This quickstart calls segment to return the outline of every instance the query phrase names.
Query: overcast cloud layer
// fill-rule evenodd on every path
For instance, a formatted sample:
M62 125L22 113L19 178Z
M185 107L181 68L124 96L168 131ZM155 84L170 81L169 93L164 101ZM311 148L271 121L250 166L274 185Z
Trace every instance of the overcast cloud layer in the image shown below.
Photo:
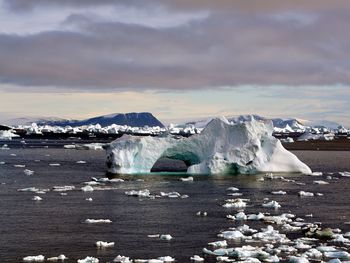
M287 0L283 1L267 0L238 1L226 0L211 1L207 0L97 0L0 0L1 5L0 18L0 83L8 84L28 90L48 86L55 90L65 90L69 89L86 91L119 90L155 90L196 89L255 84L263 86L270 85L330 85L341 83L346 85L350 84L350 36L346 27L350 22L350 6L348 1L332 0L303 1Z

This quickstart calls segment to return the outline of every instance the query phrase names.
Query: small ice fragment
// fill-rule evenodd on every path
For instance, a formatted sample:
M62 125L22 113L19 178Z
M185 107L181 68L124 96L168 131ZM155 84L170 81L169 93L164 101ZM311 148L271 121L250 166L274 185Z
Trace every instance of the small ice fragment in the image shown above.
M276 195L284 195L288 194L284 191L280 190L281 191L272 191L271 194Z
M2 161L1 160L0 165L4 165L5 163L6 162Z
M114 247L115 243L113 242L107 242L101 241L97 241L95 244L98 249L108 248L110 247Z
M34 201L40 201L43 199L39 196L35 196L31 199Z
M180 178L180 181L187 182L195 181L193 180L195 179L191 176L192 177Z
M165 256L163 257L159 257L157 258L158 262L156 261L150 260L147 262L151 263L155 262L153 263L159 263L157 262L162 263L174 262L175 260L176 259L169 256Z
M247 203L245 202L241 199L237 198L237 199L230 200L226 200L229 201L223 205L223 207L228 208L242 208L246 207Z
M327 258L331 258L346 259L350 259L350 254L348 252L344 251L333 251L329 252L325 252L324 255Z
M350 177L350 172L344 171L346 172L339 172L340 175L344 177Z
M34 174L34 171L27 169L26 169L23 171L25 175L30 176Z
M219 237L223 237L224 239L228 239L235 240L243 238L245 236L242 233L242 232L235 230L231 231L225 231L218 235Z
M49 166L56 167L61 165L58 163L50 163Z
M85 223L92 224L100 224L107 223L111 223L113 222L109 219L87 219L86 218Z
M96 258L87 256L85 259L78 259L78 261L76 262L81 263L99 263L99 260Z
M160 239L163 240L167 240L168 241L174 238L169 234L162 234L161 236L160 234Z
M14 167L19 168L25 168L26 166L25 165L17 164L15 165L14 166Z
M13 153L11 154L9 155L11 156L17 156L17 155Z
M230 191L236 192L234 191L239 191L239 189L235 187L230 187L225 190Z
M75 162L78 164L86 164L86 161L84 161L80 160L80 161Z
M227 241L225 240L221 241L217 241L208 243L208 245L215 247L227 247Z
M207 212L203 211L205 212L199 211L195 214L198 216L203 216L203 217L207 216Z
M240 212L235 215L237 221L238 220L246 220L247 218L246 214L244 212Z
M85 185L87 186L81 187L81 191L86 192L90 192L94 191L93 187L89 185Z
M281 205L276 201L270 201L270 202L262 204L263 207L268 208L274 208L276 209L281 207Z
M23 262L42 262L46 259L45 258L43 255L40 255L36 256L28 256L23 258Z
M309 261L306 257L300 256L302 257L293 256L291 258L290 256L289 262L292 263L309 263Z
M124 256L119 255L115 258L114 258L113 262L122 263L132 263L132 260L129 259L131 258Z
M91 202L94 200L90 197L91 198L87 198L84 200Z
M150 191L147 189L143 190L138 190L140 191L135 190L127 191L124 193L129 196L144 197L150 197Z
M47 261L63 261L67 259L69 259L64 255L62 254L56 257L53 257L47 258Z
M315 194L311 192L299 191L298 194L299 196L304 197L313 197L314 195Z
M66 186L53 186L53 191L59 192L70 191L74 190L75 188L75 186L72 186L68 185Z
M189 259L193 260L191 261L198 262L203 262L204 260L205 259L197 255L195 255Z
M257 213L259 214L251 214L247 215L247 220L260 220L264 219L265 215L261 213Z
M312 182L315 184L324 185L330 184L328 182L321 180L317 180Z
M313 176L321 176L324 174L321 172L314 172L309 175Z
M152 235L148 235L149 238L158 238L161 236L158 234L154 234Z

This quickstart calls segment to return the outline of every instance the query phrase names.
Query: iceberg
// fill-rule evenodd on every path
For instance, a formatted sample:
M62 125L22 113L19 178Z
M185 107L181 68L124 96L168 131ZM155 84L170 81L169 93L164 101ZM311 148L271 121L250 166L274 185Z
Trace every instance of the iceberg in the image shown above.
M294 155L283 147L280 141L272 136L273 130L273 126L271 121L258 121L254 120L238 124L229 123L226 118L222 117L211 120L201 133L192 136L188 138L177 138L170 135L160 137L124 135L120 138L112 142L107 148L107 162L108 172L115 174L126 174L149 173L159 158L167 158L181 160L188 166L187 174L252 174L262 172L296 172L310 174L312 170Z

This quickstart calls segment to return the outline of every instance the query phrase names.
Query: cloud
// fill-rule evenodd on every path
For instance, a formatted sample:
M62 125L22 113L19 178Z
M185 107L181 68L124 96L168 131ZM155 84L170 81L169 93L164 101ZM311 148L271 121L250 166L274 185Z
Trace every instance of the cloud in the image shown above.
M277 1L273 0L233 1L182 0L118 1L104 0L97 1L63 0L2 0L6 7L4 22L0 27L0 83L14 85L26 91L43 88L59 91L97 91L154 90L162 91L211 89L221 87L234 87L244 85L268 86L273 85L299 86L306 85L332 85L337 83L350 84L350 38L344 32L344 26L350 22L349 8L347 1L335 0L330 7L328 1L321 0L312 4L308 1ZM30 17L40 18L30 24Z

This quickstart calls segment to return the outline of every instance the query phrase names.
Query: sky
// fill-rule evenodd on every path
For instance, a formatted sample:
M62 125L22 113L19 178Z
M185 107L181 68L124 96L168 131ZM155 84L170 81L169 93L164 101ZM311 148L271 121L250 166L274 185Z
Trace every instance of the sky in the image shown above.
M0 121L15 117L48 116L79 119L100 115L121 112L151 112L163 122L178 122L222 115L258 114L268 117L291 117L313 120L334 120L350 127L350 35L348 31L350 23L350 6L348 0L249 0L31 0L0 0Z

